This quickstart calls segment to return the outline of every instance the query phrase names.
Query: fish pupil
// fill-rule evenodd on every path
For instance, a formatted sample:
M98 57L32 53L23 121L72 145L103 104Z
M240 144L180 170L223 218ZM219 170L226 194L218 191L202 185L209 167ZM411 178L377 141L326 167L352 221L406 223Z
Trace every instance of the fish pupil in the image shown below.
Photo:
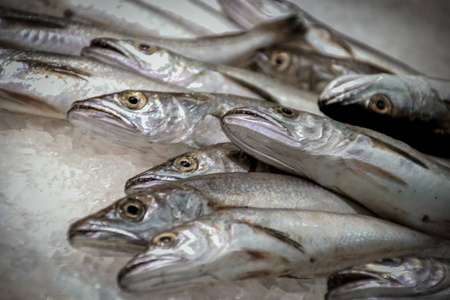
M166 236L165 237L161 237L160 240L162 243L167 243L171 242L171 238Z
M181 166L186 167L190 167L191 165L192 164L188 161L184 160L185 161L181 161L180 164Z
M145 51L150 49L150 46L145 44L140 44L139 47L140 49Z
M128 99L128 101L130 104L134 104L134 105L138 103L139 101L136 97L132 96L131 95Z
M288 115L292 115L293 113L290 109L284 107L280 110L285 114Z
M281 57L277 57L275 61L278 65L281 65L283 63L283 59Z
M378 100L376 104L377 108L381 110L385 109L386 105L385 105L384 101L380 100Z
M137 215L139 211L139 208L135 206L130 205L130 206L127 207L127 213L128 213L132 215Z

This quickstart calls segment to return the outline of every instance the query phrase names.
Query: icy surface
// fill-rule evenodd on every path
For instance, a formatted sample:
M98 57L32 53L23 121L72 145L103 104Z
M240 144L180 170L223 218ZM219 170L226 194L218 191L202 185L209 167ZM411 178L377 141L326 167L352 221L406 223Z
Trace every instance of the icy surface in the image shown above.
M116 285L116 273L127 262L128 258L100 258L85 254L70 247L66 239L66 232L70 223L102 208L124 195L123 188L127 179L168 158L168 153L144 153L114 145L90 137L64 121L0 113L0 294L2 299L200 299L322 299L326 289L324 279L304 281L284 278L269 280L255 280L233 283L222 283L194 288L176 295L144 294L140 296L121 293ZM450 78L449 55L450 42L448 36L450 6L446 0L429 2L421 0L400 1L320 0L297 0L299 4L309 12L340 30L390 54L433 76Z

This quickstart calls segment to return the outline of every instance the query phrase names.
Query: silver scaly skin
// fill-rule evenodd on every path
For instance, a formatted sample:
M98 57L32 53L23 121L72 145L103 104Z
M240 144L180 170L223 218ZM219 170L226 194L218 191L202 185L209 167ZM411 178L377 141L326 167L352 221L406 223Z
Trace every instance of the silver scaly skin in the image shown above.
M95 1L87 0L60 0L56 1L36 0L3 0L2 4L8 7L25 10L32 13L46 14L68 20L82 21L119 31L128 32L134 35L157 35L177 37L195 37L212 33L211 31L165 9L158 7L149 1L123 0L99 0Z
M157 91L172 91L183 92L185 89L143 76L134 72L101 63L94 59L76 56L27 50L20 50L0 49L0 109L9 111L62 119L66 119L66 114L73 102L77 100L120 91L127 89L151 89Z
M0 6L0 20L1 24L0 31L0 46L9 48L28 49L74 55L79 55L82 48L88 46L91 40L97 37L106 37L123 39L125 38L132 39L145 40L146 36L132 34L125 32L111 30L109 27L101 27L80 21L77 21L24 11L12 9Z
M196 176L150 187L130 194L98 212L82 219L71 225L68 235L69 242L74 247L90 253L103 256L137 254L144 244L150 242L155 234L212 212L222 210L249 207L262 207L296 209L318 210L352 214L359 214L372 215L368 211L356 204L315 184L297 177L267 173L240 173L236 172Z
M269 166L250 157L231 143L222 143L210 146L204 147L197 150L181 154L159 165L153 167L127 180L125 187L125 193L130 194L142 189L172 181L174 181L199 175L203 175L216 173L239 172L270 172L271 170Z
M330 81L340 76L350 74L369 74L388 73L386 70L364 63L351 59L326 56L316 51L303 49L285 44L260 50L253 62L253 66L259 71L271 77L277 78L294 86L301 89L316 93L320 93Z
M170 145L188 148L195 148L229 141L220 128L220 117L233 108L251 105L273 106L274 103L226 94L186 93L164 93L149 91L134 91L128 90L123 92L99 96L74 102L67 114L69 121L76 126L105 140L141 150L151 151L162 145Z
M375 67L385 70L390 73L401 74L413 74L418 75L422 73L401 62L371 47L341 33L328 26L328 25L318 20L291 2L282 0L220 0L221 5L229 15L245 28L288 14L295 13L302 22L306 30L299 32L297 36L297 41L290 44L300 48L310 50L331 58L341 58L355 60L361 63L366 63Z
M328 300L361 299L418 299L422 299L447 300L450 294L450 259L404 257L402 258L395 258L353 267L337 272L328 278L328 292L326 298Z
M140 43L127 40L121 40L109 38L98 38L93 41L89 47L83 48L81 54L86 57L90 57L111 64L132 69L144 75L164 81L196 92L225 93L248 97L258 98L259 96L248 89L216 71L212 69L210 64L206 63L186 57L155 45L148 45L148 48L143 49Z
M450 169L430 159L406 144L374 131L341 123L328 118L283 107L265 108L261 107L238 108L227 113L222 119L222 128L232 142L244 151L257 159L285 171L305 177L325 187L342 194L356 201L382 217L428 233L450 238L450 221L448 213L450 209Z
M226 281L283 276L302 278L318 275L327 275L346 266L349 267L369 261L400 255L418 254L427 248L440 247L448 247L448 243L399 225L376 218L365 216L316 211L284 209L237 209L217 212L156 235L148 249L135 257L121 270L118 276L119 287L127 291L134 292L167 290L176 291L187 287L215 281Z
M319 100L321 110L335 119L356 125L371 128L403 140L421 150L437 151L444 156L450 156L450 148L445 146L445 140L449 141L450 131L450 81L430 78L423 76L414 76L382 74L378 75L349 75L340 77L331 82L322 93ZM433 144L429 145L432 138L437 139Z

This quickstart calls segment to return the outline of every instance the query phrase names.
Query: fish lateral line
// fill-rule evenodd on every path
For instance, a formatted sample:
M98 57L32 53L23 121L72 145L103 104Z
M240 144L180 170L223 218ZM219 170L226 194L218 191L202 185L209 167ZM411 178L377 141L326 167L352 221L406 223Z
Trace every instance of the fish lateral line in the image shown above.
M56 73L60 75L72 76L73 77L88 81L88 80L82 76L90 77L92 74L88 72L77 69L67 65L60 65L49 63L28 59L17 59L17 62L21 62L26 64L32 69L41 70L45 70Z

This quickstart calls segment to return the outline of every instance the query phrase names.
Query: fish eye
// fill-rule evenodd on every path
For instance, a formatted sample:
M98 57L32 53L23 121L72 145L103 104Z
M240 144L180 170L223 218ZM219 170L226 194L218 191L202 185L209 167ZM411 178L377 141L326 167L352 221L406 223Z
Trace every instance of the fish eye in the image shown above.
M271 64L275 69L279 71L283 71L286 70L290 63L290 57L288 53L284 52L277 51L273 53L270 60Z
M158 49L154 46L143 43L141 43L137 46L139 51L145 54L152 54L156 52L157 50Z
M380 114L386 114L390 112L392 108L392 104L390 100L387 96L380 94L375 94L370 99L368 107L373 111Z
M140 201L136 199L132 199L128 198L126 200L119 205L119 212L123 219L128 220L134 222L138 222L142 220L145 214L146 209L145 208L144 204Z
M175 245L177 241L177 237L174 233L168 232L160 234L153 238L153 244L163 247L170 247Z
M181 157L176 159L174 162L175 167L179 170L183 172L190 172L198 169L198 163L196 159L191 157L185 156L187 157Z
M295 111L287 107L278 107L277 110L280 114L286 117L291 118L296 116L296 115Z
M125 107L135 110L143 108L147 102L147 98L143 93L135 91L126 91L120 95L120 101Z

